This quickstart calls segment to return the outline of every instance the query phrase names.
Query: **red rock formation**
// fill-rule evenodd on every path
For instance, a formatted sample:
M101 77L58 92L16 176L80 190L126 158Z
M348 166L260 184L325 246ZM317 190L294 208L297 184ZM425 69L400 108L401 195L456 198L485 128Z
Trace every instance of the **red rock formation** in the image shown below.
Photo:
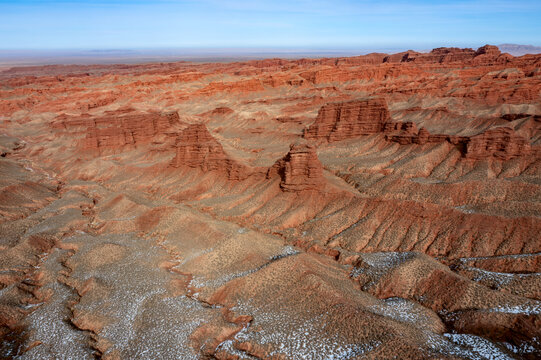
M430 53L421 53L410 50L405 52L389 55L384 58L383 62L394 63L405 62L428 63L448 63L469 60L474 57L475 51L471 49L449 48L442 47L433 49Z
M509 114L504 114L503 113L502 118L508 121L513 121L519 119L525 118L533 115L525 113L511 113ZM541 117L541 116L539 117L540 119ZM534 117L535 119L535 116Z
M388 133L399 131L409 134L416 134L418 131L416 124L411 122L389 122L384 124L384 127L383 132Z
M477 64L488 62L506 62L509 58L506 56L500 56L501 53L497 46L486 45L476 50L469 48L454 48L442 47L433 49L430 53L421 53L410 50L405 52L389 55L384 58L382 62L393 63L413 62L421 64L434 64L438 63L442 64L453 63L466 63L473 62Z
M446 63L464 61L471 59L475 55L475 51L469 48L462 49L460 48L447 48L443 47L434 49L428 54L423 54L419 56L415 59L416 62L439 63Z
M513 58L488 45L478 50L440 48L428 53L374 54L352 58L284 60L275 59L252 62L30 67L0 71L0 325L0 359L17 353L30 358L50 358L97 352L104 358L132 358L144 348L152 358L234 358L241 353L262 357L299 357L314 353L326 358L357 347L366 357L439 358L476 357L460 334L478 334L513 358L533 358L540 350L540 292L541 210L541 130L538 105L541 101L541 54ZM327 170L324 174L313 147L299 144L275 164L277 149L297 141L300 129L314 122L314 115L320 107L330 102L306 136L327 141L374 134L322 146L320 154ZM235 146L229 155L203 125L180 124L176 114L144 113L135 109L177 110L206 117L215 134L221 133ZM362 104L337 103L352 100L352 94L381 97L392 103L393 123L374 103L366 116ZM12 348L5 334L24 326L20 347ZM112 153L134 148L140 149L120 156L86 159L86 152ZM262 168L248 168L234 161L237 151ZM57 328L59 336L47 337L44 325ZM162 333L174 334L182 327L179 338L153 336ZM135 334L139 343L120 340ZM9 136L22 137L19 146ZM127 307L133 318L125 322ZM33 321L48 318L50 325Z
M527 139L515 133L513 129L503 127L488 130L480 134L471 137L440 134L430 134L426 129L421 128L418 132L414 123L408 122L404 123L400 122L384 124L385 140L392 142L396 142L403 145L408 144L419 144L448 142L455 145L462 145L463 153L464 158L479 160L493 158L501 160L507 160L518 157L526 156L531 153L531 147Z
M324 187L325 181L323 174L323 167L317 156L316 150L315 146L303 144L295 144L290 147L288 154L274 164L269 170L267 176L269 178L277 174L281 176L281 181L280 185L283 190L297 192L307 190L319 190Z
M64 114L59 116L51 125L54 129L66 131L73 134L85 134L85 136L79 144L83 151L97 152L101 155L121 152L127 150L134 149L139 145L148 144L157 141L157 136L166 135L167 131L173 126L180 123L179 115L175 112L167 113L144 113L136 112L132 109L120 109L117 111L106 112L105 116L93 117L87 114L76 117L71 117Z
M412 50L409 50L404 52L388 55L383 58L382 62L387 63L396 63L407 62L409 58L410 62L415 56L416 55L421 54Z
M475 56L484 55L500 56L501 52L497 46L489 45L485 45L485 46L478 48L476 52L475 51Z
M384 99L379 98L361 101L356 100L347 102L326 104L321 108L315 121L304 133L304 138L316 140L323 139L331 142L354 138L361 136L383 133L387 141L396 142L400 144L419 144L447 142L464 147L464 157L477 160L491 158L505 160L529 154L531 149L528 139L516 134L511 128L498 128L488 130L481 134L472 137L458 136L442 134L432 134L424 128L418 130L414 122L389 122L389 113ZM495 52L489 47L482 51Z
M353 78L359 78L355 72L348 70L339 68L337 67L330 67L320 68L314 71L307 71L300 74L300 78L301 77L314 84L330 83L335 82L342 82L350 80Z
M273 74L268 76L262 80L263 84L273 87L286 86L301 86L306 84L306 80L298 75L294 75L287 73L279 73Z
M396 142L400 144L419 144L449 142L455 145L465 145L463 154L465 158L481 160L479 159L494 158L504 160L526 155L530 153L530 145L527 140L509 128L499 128L488 130L481 134L472 137L454 136L439 134L432 135L425 128L417 130L417 126L412 122L389 122L389 113L384 99L379 98L361 101L356 100L347 102L326 104L321 108L315 121L305 132L304 138L316 140L323 139L331 142L354 138L361 136L384 133L387 141ZM489 47L486 52L495 51Z
M298 117L286 116L280 116L275 119L277 122L289 124L296 124L300 125L304 123L307 119L307 118Z
M114 114L99 118L91 119L86 136L82 143L83 148L89 150L97 150L101 154L110 153L114 153L128 149L136 148L137 145L148 144L156 140L156 136L162 135L173 125L179 123L179 115L175 112L166 114L153 113L143 114L133 114L116 117Z
M213 110L205 112L201 114L198 115L203 116L211 116L209 117L216 116L225 116L234 113L234 110L231 109L227 107L218 107L214 109Z
M204 124L192 124L185 129L176 140L176 155L171 162L171 166L176 168L184 166L192 168L197 168L205 172L214 171L226 173L228 180L244 180L249 176L249 172L246 166L239 164L228 156L224 151L221 145L209 132Z
M409 122L389 122L384 125L383 132L387 134L393 134L391 135L386 135L386 140L403 144L419 143L419 132L415 123Z
M359 100L337 103L329 103L320 108L316 121L305 131L304 138L316 140L323 139L331 142L354 138L359 136L375 134L382 132L385 124L389 119L389 114L386 102L383 98L375 98L377 99Z
M467 141L465 151L465 157L471 159L481 159L494 158L502 160L507 160L529 154L531 149L529 142L521 136L516 134L514 130L506 127L491 129L481 134L472 137Z
M370 53L370 54L353 57L342 58L334 59L329 59L328 63L329 62L335 65L374 65L382 63L384 59L387 55L382 53Z
M252 92L263 91L264 88L259 79L250 79L234 82L219 82L211 83L196 92L199 94L204 95L211 95L222 92L233 93L237 92L240 93Z
M357 67L335 66L316 67L315 70L301 72L299 75L303 78L314 84L322 84L327 83L331 84L342 83L354 80L366 80L367 82L381 80L388 78L393 78L402 75L410 77L426 73L420 68L407 68L386 64L379 66L361 66Z
M384 131L386 140L392 142L396 142L402 145L411 144L418 144L423 145L429 143L440 143L448 141L454 144L457 144L464 141L463 137L450 136L443 134L430 134L430 132L424 128L417 130L416 124L411 122L390 122L385 124Z

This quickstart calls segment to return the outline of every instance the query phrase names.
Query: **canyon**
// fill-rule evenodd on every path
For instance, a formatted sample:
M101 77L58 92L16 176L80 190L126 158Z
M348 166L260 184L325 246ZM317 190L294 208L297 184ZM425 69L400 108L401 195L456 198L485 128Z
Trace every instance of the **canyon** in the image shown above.
M16 67L0 70L0 359L390 359L539 359L541 351L541 55L511 56L488 44L478 49L438 48L426 53L412 51L338 58L274 59L213 63L184 62L104 65L57 65Z

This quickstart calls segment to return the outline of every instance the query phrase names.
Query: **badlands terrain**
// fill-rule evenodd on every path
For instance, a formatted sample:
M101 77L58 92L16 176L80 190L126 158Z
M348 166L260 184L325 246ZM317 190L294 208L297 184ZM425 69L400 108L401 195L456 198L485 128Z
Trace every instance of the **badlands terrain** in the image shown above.
M61 65L9 68L0 73L0 359L539 359L541 346L541 55L510 56L491 45L476 49L438 48L429 53L370 54L361 57L288 60L275 59L229 63L157 63L137 65Z

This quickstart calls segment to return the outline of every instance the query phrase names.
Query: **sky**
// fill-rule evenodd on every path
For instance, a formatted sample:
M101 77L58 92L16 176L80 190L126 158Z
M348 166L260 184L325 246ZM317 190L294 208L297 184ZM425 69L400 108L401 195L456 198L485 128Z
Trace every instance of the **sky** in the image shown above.
M512 1L484 0L463 1L393 0L380 1L366 0L275 0L271 1L209 0L133 0L92 1L62 0L28 0L8 1L0 0L0 49L121 49L144 48L304 48L332 49L351 48L399 48L428 49L438 46L476 47L486 44L511 43L541 45L541 0Z

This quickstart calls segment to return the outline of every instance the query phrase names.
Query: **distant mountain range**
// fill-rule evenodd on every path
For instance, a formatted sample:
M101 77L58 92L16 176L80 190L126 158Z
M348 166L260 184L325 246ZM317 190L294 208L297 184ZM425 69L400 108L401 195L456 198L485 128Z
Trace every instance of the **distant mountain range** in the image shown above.
M526 45L514 44L502 44L497 47L504 53L508 53L514 56L519 56L527 54L537 54L541 53L541 46Z

